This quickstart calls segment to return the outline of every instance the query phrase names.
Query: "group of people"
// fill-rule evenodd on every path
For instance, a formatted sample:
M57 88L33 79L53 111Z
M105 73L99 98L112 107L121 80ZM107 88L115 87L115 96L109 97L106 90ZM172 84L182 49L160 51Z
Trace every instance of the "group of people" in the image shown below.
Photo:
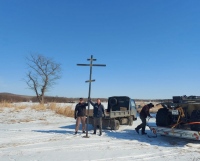
M92 102L90 99L88 100L91 104L93 107L93 118L94 122L93 123L94 127L94 131L93 133L95 136L96 132L97 124L99 127L99 134L101 137L102 133L102 117L105 117L105 112L104 107L101 103L101 100L98 98L96 103ZM85 128L86 122L85 124L86 116L86 106L88 106L88 103L85 103L83 99L84 98L80 98L78 103L75 108L74 117L76 120L75 135L78 133L80 122L82 123L82 133L85 133ZM139 135L139 130L142 129L141 132L142 135L144 135L146 134L145 130L146 124L146 120L147 116L151 118L152 118L149 111L154 106L152 103L148 103L150 104L145 105L142 109L140 113L140 118L142 122L142 123L135 128L136 131Z
M96 103L95 103L90 100L88 100L91 104L93 107L93 116L94 124L93 122L94 127L94 131L93 134L96 134L96 129L98 124L99 126L99 134L101 137L102 133L102 117L105 117L105 112L104 107L101 103L101 100L99 99L98 98ZM86 114L86 106L88 106L88 103L85 103L83 99L84 98L80 98L78 103L75 108L74 117L76 119L76 123L75 134L77 134L79 129L80 121L82 124L82 132L85 133L85 122L86 116L85 118Z

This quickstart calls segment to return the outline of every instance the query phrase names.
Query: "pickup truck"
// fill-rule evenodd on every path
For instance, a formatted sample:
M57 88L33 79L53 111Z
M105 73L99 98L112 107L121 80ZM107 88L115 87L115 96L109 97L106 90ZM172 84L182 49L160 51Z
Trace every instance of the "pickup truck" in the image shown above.
M136 105L134 100L126 96L114 96L108 98L108 102L107 109L105 109L105 117L102 118L102 127L105 128L109 128L112 130L118 130L120 125L128 125L132 126L134 120L137 120L137 114ZM87 111L87 115L88 115L87 119L89 119L89 124L93 125L93 109L89 110L89 115Z

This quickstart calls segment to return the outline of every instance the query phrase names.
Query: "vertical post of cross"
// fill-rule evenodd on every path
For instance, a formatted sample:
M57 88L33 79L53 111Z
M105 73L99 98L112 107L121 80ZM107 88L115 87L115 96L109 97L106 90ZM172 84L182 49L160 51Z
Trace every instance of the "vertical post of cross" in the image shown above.
M90 59L88 59L90 62L90 70L89 85L88 100L89 100L88 103L87 120L86 129L86 136L88 139L88 131L89 117L90 102L91 94L91 82L94 82L96 80L92 80L92 67L93 61L96 61L96 59L93 59L93 55L92 54ZM86 82L88 82L87 80Z
M85 138L89 138L88 134L88 130L89 118L90 102L90 99L91 95L90 97L91 93L91 82L93 82L96 80L92 80L92 67L95 66L107 66L103 64L93 64L93 61L96 61L96 59L93 59L93 55L91 55L91 58L86 60L90 61L90 64L76 64L79 66L90 66L90 71L89 80L86 81L87 84L89 81L89 85L88 100L88 105L87 118L86 133L86 134Z

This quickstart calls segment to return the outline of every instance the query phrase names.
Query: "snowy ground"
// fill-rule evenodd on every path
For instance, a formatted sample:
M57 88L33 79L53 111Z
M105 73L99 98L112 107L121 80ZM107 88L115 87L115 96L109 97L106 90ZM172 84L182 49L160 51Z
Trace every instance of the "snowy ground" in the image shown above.
M187 140L169 137L158 136L157 138L149 138L146 136L138 135L133 129L141 122L139 118L132 126L121 125L119 131L103 130L103 136L92 135L93 130L91 126L89 126L89 138L82 138L86 135L81 134L81 126L78 136L74 136L75 121L73 118L69 118L55 114L55 113L49 110L45 111L36 111L29 108L19 111L13 111L12 108L5 108L0 111L0 161L68 161L78 161L82 160L101 161L114 160L112 161L143 160L153 160L166 161L170 160L195 161L200 160L200 141ZM147 133L150 135L154 135L147 129ZM152 118L151 121L155 121Z

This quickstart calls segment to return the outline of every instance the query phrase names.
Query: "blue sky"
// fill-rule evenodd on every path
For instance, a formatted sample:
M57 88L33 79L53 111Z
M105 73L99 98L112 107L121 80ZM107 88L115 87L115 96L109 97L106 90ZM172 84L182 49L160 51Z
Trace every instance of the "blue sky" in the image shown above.
M34 92L28 89L26 84L23 80L27 71L25 57L29 55L38 53L51 58L62 65L62 77L53 88L48 91L47 95L55 96L74 97L88 97L88 84L84 81L89 79L89 67L81 67L75 65L78 63L89 63L86 59L93 55L97 60L95 63L108 65L105 67L93 67L93 77L96 81L92 85L92 90L91 97L107 97L115 95L125 95L134 98L149 99L166 98L170 98L174 95L200 95L200 69L199 65L200 59L200 0L194 0L120 0L33 0L0 0L0 7L0 92L8 92L17 94L34 95Z

